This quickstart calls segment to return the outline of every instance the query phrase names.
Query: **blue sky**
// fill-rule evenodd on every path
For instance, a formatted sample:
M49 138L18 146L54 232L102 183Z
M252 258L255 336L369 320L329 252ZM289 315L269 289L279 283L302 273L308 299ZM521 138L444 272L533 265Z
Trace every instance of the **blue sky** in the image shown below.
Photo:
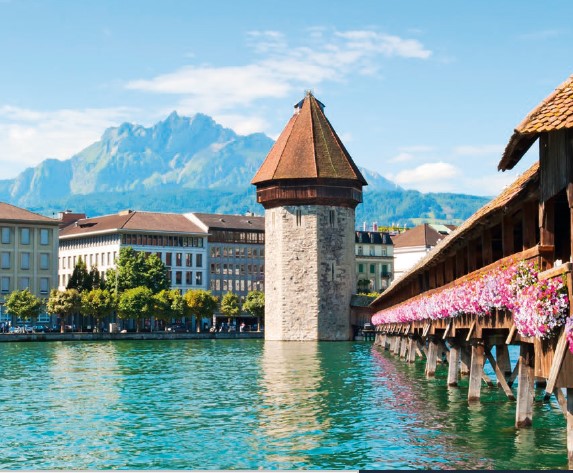
M497 162L513 130L525 115L573 72L573 1L443 1L411 0L303 1L85 0L0 0L0 179L9 178L49 157L66 159L98 139L106 128L127 121L150 126L175 110L184 116L202 112L242 134L261 131L276 139L292 113L292 108L309 88L326 106L325 112L357 164L378 172L404 187L424 191L460 192L493 196L536 160L536 152L531 153L511 172L497 173Z

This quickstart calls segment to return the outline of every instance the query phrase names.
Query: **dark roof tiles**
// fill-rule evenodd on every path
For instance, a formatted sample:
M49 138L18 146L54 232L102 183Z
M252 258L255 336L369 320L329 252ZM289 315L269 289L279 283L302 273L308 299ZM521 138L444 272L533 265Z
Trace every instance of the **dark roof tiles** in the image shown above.
M4 220L29 222L53 224L58 225L59 221L24 209L4 202L0 202L0 219Z

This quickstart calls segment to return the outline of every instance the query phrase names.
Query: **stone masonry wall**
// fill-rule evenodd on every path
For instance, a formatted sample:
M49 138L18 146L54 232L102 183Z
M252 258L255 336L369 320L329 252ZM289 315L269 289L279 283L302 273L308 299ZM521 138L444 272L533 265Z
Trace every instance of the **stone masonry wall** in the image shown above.
M350 319L350 298L356 284L354 266L354 209L324 206L307 205L280 207L267 210L265 214L265 339L273 340L349 340L351 336Z

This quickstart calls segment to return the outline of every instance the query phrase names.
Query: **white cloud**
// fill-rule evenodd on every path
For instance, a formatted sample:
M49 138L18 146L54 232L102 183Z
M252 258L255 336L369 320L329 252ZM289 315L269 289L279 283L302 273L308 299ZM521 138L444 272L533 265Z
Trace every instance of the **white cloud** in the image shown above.
M33 166L47 158L66 159L100 138L103 131L113 123L117 124L134 116L133 110L125 108L96 109L74 110L65 109L49 112L32 110L7 105L0 107L0 158L3 163L0 179L14 178L24 167Z
M455 187L455 181L460 175L459 169L449 163L443 162L434 162L432 163L426 163L411 169L402 170L389 179L406 188L415 189L424 192L451 192Z
M400 152L400 153L394 156L387 161L390 163L402 163L411 161L414 159L414 155L410 153L404 152Z
M212 117L216 122L226 127L230 128L237 133L243 135L259 132L264 129L266 129L268 124L264 118L255 116L251 116L235 114L218 114Z
M256 52L262 55L260 59L249 64L229 66L199 65L188 65L177 70L148 79L132 80L125 85L129 89L155 93L180 95L184 107L207 113L230 111L239 106L248 106L260 99L283 98L296 89L312 88L326 81L343 81L353 74L372 75L379 70L381 57L399 57L421 59L428 59L432 53L418 41L370 31L358 31L336 32L327 37L325 29L311 29L307 39L310 43L295 47L290 47L281 31L252 31L248 33L248 45Z

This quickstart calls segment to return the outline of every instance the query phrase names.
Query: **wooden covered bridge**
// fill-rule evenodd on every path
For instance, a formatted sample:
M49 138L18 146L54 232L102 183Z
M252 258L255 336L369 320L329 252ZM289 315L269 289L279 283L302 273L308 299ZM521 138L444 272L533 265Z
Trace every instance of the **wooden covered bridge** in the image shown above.
M457 386L460 375L469 375L468 399L479 402L482 380L489 381L484 372L484 362L489 362L496 374L497 383L516 404L515 427L520 428L532 425L535 383L545 386L547 400L555 396L567 420L567 444L569 467L573 469L573 354L573 324L571 315L573 232L573 75L527 116L511 136L498 167L501 171L511 169L535 142L539 141L539 162L522 174L517 181L445 238L422 260L371 304L374 313L372 320L376 328L376 343L412 363L419 356L426 357L426 375L433 376L442 353L448 354L448 386ZM508 346L519 345L519 358L512 369ZM517 391L511 389L517 377Z

